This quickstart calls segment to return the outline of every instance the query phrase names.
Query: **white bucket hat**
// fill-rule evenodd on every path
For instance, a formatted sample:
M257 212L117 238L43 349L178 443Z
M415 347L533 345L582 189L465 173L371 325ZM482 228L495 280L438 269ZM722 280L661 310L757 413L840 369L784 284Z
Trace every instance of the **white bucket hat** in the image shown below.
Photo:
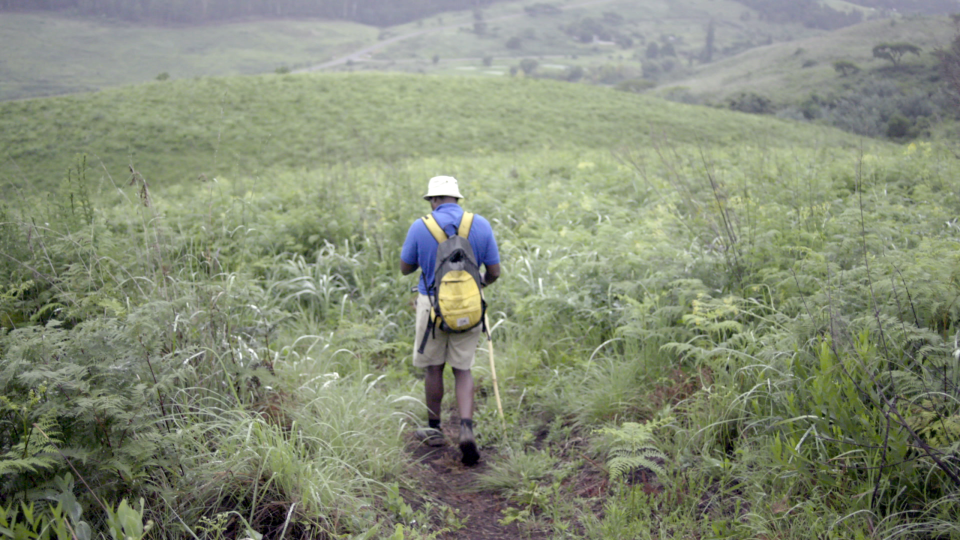
M428 199L432 197L441 197L445 196L454 197L461 200L463 197L460 193L458 186L458 182L454 177L448 176L437 176L429 179L428 192L423 199Z

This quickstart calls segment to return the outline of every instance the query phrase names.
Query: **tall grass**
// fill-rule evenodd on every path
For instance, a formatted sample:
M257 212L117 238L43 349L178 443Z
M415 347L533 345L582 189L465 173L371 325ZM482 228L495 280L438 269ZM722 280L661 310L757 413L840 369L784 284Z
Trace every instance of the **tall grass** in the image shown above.
M3 450L4 496L32 502L63 482L71 466L109 503L145 498L145 513L168 537L295 533L302 537L362 534L379 521L396 524L398 485L408 483L404 433L425 416L420 383L408 360L413 346L412 277L400 277L397 258L408 225L428 210L420 198L424 179L440 171L457 175L467 196L463 205L492 219L500 244L505 277L489 290L503 403L510 429L498 430L487 368L477 366L478 433L491 468L483 486L509 496L514 508L502 518L557 535L744 536L817 534L830 537L955 535L957 374L956 187L957 162L946 149L930 146L845 148L667 144L619 150L538 150L469 158L433 157L292 171L281 166L259 172L272 186L264 190L256 177L225 177L146 190L142 183L83 199L75 183L53 197L3 201L0 231L8 275L0 290L0 395L5 396ZM666 456L662 470L609 475L608 456L598 437L660 417L652 448ZM96 512L91 492L73 487L89 512ZM37 446L32 425L50 432L52 442ZM439 531L427 518L418 534Z

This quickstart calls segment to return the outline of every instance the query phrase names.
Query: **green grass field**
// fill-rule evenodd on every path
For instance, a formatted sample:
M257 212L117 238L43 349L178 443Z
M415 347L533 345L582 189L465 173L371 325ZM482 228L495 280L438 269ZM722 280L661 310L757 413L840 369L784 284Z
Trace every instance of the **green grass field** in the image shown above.
M486 79L378 74L277 75L157 82L135 87L50 99L0 103L0 173L6 186L17 185L24 189L56 185L79 153L87 154L98 175L109 174L118 183L129 177L130 164L158 186L227 174L259 175L274 168L321 169L341 162L387 162L421 156L463 156L546 148L608 148L646 144L661 140L683 143L786 145L814 142L827 146L856 146L857 140L834 130L802 126L795 123L675 104L601 87L506 77Z
M960 493L957 335L960 331L959 163L952 144L890 144L814 125L674 103L600 87L530 79L387 74L289 74L172 80L71 96L0 103L0 476L0 527L67 540L71 530L132 539L312 538L323 539L550 538L604 540L612 538L960 539ZM500 247L503 277L487 290L504 418L497 411L486 342L478 349L474 414L483 460L478 468L462 468L455 445L431 454L418 447L411 432L425 420L422 375L411 366L414 276L400 275L399 250L410 223L428 211L422 191L436 173L459 177L466 208L490 218ZM442 417L453 434L453 401L448 392Z

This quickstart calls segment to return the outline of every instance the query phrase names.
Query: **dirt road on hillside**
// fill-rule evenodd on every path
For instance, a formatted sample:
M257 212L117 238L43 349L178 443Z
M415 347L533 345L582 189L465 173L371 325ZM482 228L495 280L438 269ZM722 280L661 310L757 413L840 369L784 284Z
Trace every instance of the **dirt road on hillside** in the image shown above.
M420 30L382 40L375 44L362 48L344 56L319 64L296 70L293 73L301 73L318 71L345 64L349 61L359 61L364 60L366 56L386 48L398 42L424 35L460 28L464 24L455 24ZM561 7L558 9L567 10L612 2L616 0L590 0ZM484 20L488 23L514 19L526 16L525 11L514 14Z

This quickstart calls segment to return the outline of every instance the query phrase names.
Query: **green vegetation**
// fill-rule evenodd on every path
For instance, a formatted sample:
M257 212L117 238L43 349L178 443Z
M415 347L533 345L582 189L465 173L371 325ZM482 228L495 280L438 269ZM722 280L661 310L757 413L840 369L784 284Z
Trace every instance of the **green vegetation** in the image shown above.
M930 136L934 122L957 120L956 108L944 91L941 56L922 51L937 51L952 39L955 29L948 18L918 17L872 21L837 31L816 39L807 39L747 51L732 59L720 60L713 65L697 67L697 76L670 78L689 89L702 103L727 104L736 102L739 95L752 94L769 101L770 107L763 110L785 118L818 122L870 137L886 137L895 118L902 117L908 122L907 135L898 139ZM670 92L666 88L660 93L665 96Z
M833 130L799 129L795 124L733 115L720 111L689 112L689 108L609 89L536 80L417 77L377 74L345 74L331 76L295 75L157 82L130 88L53 99L0 103L0 173L6 186L49 188L56 183L78 153L88 154L90 166L108 187L111 180L119 185L129 180L131 166L144 175L151 188L227 175L256 176L272 168L323 169L342 162L387 161L416 156L461 156L544 148L611 148L623 140L649 140L668 129L676 139L691 143L706 136L730 144L776 138L779 144L789 145L815 138L837 144L856 145L856 140Z
M467 532L478 519L518 527L521 535L562 538L959 538L959 374L955 341L960 325L957 249L960 165L950 148L864 141L827 128L663 102L625 92L522 78L485 81L412 76L272 76L163 82L98 94L3 104L1 118L16 118L24 129L3 125L5 176L21 183L0 207L0 441L0 521L57 523L138 538L152 520L149 538L342 537L426 538ZM427 210L420 197L426 178L441 172L459 177L467 208L492 219L501 248L505 276L489 291L507 430L500 429L488 370L477 362L477 423L486 463L474 489L496 492L509 504L495 516L474 516L414 498L423 491L406 448L411 428L425 418L421 386L408 360L414 342L409 290L416 277L400 277L397 255L408 224ZM136 151L136 173L113 173L131 159L127 139ZM66 519L51 499L78 502Z
M861 68L854 63L848 60L836 60L833 64L834 70L841 74L841 76L846 76L850 75L855 74L861 71Z

